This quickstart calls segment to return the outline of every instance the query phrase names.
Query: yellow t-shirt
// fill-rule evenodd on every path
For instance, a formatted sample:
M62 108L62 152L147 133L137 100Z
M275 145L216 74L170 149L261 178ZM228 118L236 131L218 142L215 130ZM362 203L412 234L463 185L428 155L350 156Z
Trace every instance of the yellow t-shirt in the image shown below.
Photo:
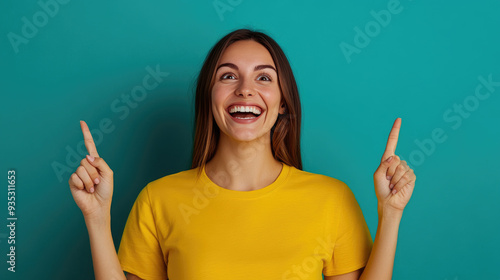
M175 280L219 280L223 279L258 280L317 280L322 279L322 273L327 276L342 274L354 271L366 265L373 243L370 233L360 208L352 192L346 184L329 176L311 173L283 164L282 171L276 180L266 187L252 191L238 191L225 189L217 185L206 175L204 167L201 177L197 181L196 168L163 177L147 184L139 194L130 212L119 247L118 256L123 270L148 280L166 279Z

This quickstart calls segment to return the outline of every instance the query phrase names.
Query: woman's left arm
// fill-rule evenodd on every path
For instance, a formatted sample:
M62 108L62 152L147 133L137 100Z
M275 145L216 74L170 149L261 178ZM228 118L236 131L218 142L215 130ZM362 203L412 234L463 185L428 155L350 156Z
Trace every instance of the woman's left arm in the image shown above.
M395 154L401 123L401 118L397 118L394 123L388 139L385 151L379 166L373 175L376 195L378 200L378 212L379 220L376 235L371 253L368 262L359 279L362 280L377 280L392 279L392 275L397 242L398 233L400 221L405 207L409 201L414 188L416 177L412 169Z
M379 220L376 235L370 256L367 264L364 269L342 275L325 277L325 280L349 280L353 279L366 280L387 280L392 279L392 275L398 235L399 225L402 217L403 211L411 196L414 188L416 177L412 169L395 154L401 123L401 118L396 118L388 139L385 151L380 164L373 176L374 180L375 190L378 202L378 212Z

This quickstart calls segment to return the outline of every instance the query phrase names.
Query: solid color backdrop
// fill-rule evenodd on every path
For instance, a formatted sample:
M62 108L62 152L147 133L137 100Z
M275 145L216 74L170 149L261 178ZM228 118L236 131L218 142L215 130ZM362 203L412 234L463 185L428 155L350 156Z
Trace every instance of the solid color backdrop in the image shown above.
M0 2L0 86L2 107L0 113L1 142L0 237L0 279L94 279L88 235L83 218L70 193L68 180L85 154L79 120L85 120L92 131L100 154L114 170L115 185L112 208L112 232L117 250L128 214L137 195L148 182L189 168L192 149L193 93L196 76L209 49L224 35L238 28L254 28L268 33L281 45L289 59L298 83L303 111L302 150L304 170L337 178L347 183L357 197L374 239L377 225L377 207L372 177L384 150L388 134L395 119L401 116L402 124L396 153L408 162L417 175L416 188L402 218L394 270L394 279L499 279L500 223L500 140L500 39L498 35L500 2L491 0L480 1L428 2L419 0L335 1L258 1L236 0L194 1L77 1L63 0L15 1ZM12 169L16 172L15 274L8 271L9 237L7 202L7 172ZM143 81L149 74L153 77L145 87Z

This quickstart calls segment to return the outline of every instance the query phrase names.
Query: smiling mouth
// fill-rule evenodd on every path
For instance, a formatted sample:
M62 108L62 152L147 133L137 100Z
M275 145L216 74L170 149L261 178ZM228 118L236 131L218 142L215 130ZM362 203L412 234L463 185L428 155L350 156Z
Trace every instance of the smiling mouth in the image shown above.
M262 115L263 111L262 109L257 107L257 108L253 106L229 106L226 111L230 114L232 118L237 119L244 120L248 120L255 119Z
M251 112L236 112L234 113L230 113L231 116L238 119L253 119L258 117L261 116Z

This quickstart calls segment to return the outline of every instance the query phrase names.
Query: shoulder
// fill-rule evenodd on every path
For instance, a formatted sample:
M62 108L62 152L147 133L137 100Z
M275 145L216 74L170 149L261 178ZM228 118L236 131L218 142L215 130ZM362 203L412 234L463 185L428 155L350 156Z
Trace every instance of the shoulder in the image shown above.
M167 175L152 181L148 183L144 189L147 189L147 191L151 200L158 198L166 198L171 197L176 194L178 194L184 190L189 190L193 187L198 183L197 172L197 168L195 168L186 170Z
M190 169L181 171L171 174L162 177L152 181L148 184L151 188L156 187L162 186L169 183L185 181L190 181L194 179L195 179L197 167L192 169Z
M332 177L327 175L301 170L291 166L292 172L292 177L290 181L294 184L300 185L323 195L330 197L337 197L342 196L345 191L349 188L345 182L337 178Z

